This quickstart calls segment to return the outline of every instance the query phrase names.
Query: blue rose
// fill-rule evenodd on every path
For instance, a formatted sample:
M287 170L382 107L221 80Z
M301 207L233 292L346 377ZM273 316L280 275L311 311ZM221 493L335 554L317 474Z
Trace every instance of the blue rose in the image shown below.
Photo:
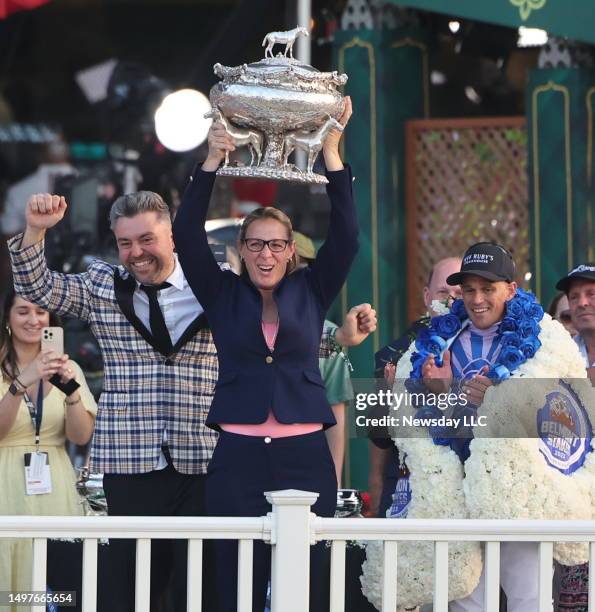
M536 300L535 296L531 293L526 291L521 288L517 288L516 293L516 297L520 300L524 302L535 302Z
M502 346L506 346L510 345L519 348L522 341L520 337L517 332L507 331L502 334L502 341L501 339Z
M422 368L425 361L428 355L424 350L420 352L416 352L412 354L410 360L413 367L410 375L412 379L413 378L417 379L422 377Z
M536 355L535 354L540 347L541 343L538 338L532 337L524 340L520 346L521 351L528 360Z
M532 319L525 319L519 323L518 330L519 334L521 338L525 339L537 336L540 330L538 323Z
M431 331L435 331L441 338L449 339L455 336L461 330L461 322L459 318L452 314L448 314L436 318L432 320Z
M432 335L429 340L427 347L428 351L436 356L440 355L446 347L446 341L441 337L436 335Z
M420 351L422 351L428 354L438 355L443 351L446 346L446 342L439 336L434 333L429 329L422 329L419 333L415 342L415 347Z
M421 364L413 367L411 371L410 376L412 379L421 379L422 377L422 366Z
M517 347L509 345L502 348L498 360L500 365L502 365L511 372L512 372L527 360L524 355Z
M530 302L526 301L528 302L523 302L523 308L526 316L533 319L540 322L544 315L544 311L541 305L536 302Z
M517 298L514 298L506 303L506 316L511 317L515 319L519 319L525 317L525 312L523 306L523 302Z
M497 384L506 380L510 377L510 372L506 366L500 365L493 365L488 371L487 376Z
M516 332L518 327L516 320L510 317L504 317L502 320L498 329L499 333L510 332Z
M426 347L430 340L430 332L428 328L424 328L419 331L415 341L415 346L417 350L425 350Z
M450 310L451 314L452 314L462 321L468 318L468 314L465 307L464 303L462 299L456 299L452 304Z

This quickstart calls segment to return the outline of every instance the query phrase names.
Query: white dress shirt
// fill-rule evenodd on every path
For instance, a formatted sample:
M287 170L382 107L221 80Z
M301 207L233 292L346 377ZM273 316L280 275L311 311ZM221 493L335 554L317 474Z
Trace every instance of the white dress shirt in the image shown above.
M173 346L177 342L187 328L204 310L198 301L185 278L176 254L174 254L175 264L173 272L166 280L172 286L158 291L158 300ZM135 313L146 328L150 330L150 314L148 294L140 288L141 284L137 280L137 287L133 295L133 304Z

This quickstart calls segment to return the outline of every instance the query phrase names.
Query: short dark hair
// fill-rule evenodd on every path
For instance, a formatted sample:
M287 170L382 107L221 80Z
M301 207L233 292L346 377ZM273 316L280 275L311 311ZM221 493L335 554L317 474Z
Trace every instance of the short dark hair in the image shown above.
M159 194L149 191L141 191L124 195L117 198L111 207L109 215L110 227L113 231L116 223L118 219L123 217L130 218L145 212L156 212L161 220L171 222L170 209Z

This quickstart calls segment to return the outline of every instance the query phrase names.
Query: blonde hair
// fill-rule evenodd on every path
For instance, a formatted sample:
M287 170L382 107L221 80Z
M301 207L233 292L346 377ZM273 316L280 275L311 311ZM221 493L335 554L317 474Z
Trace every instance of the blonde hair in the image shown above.
M245 239L246 235L249 226L255 221L272 219L277 221L283 225L287 231L288 240L292 241L294 240L292 224L290 219L282 210L272 207L262 207L255 210L246 216L240 228L238 240L242 243ZM296 254L294 253L288 262L287 267L286 274L289 274L295 270L297 266ZM242 258L241 268L243 273L245 267Z

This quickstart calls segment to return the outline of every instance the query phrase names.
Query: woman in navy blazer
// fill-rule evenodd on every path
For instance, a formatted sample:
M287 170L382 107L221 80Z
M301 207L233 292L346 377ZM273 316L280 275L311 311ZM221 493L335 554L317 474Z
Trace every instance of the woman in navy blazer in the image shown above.
M206 500L208 513L217 516L261 516L270 511L264 491L294 488L320 493L312 511L322 516L334 516L337 484L333 463L323 429L335 424L318 367L319 346L325 314L343 285L358 248L358 232L350 169L342 164L338 147L342 132L333 130L324 143L323 152L329 182L327 190L331 203L330 224L325 242L311 268L295 270L291 221L280 211L270 208L257 210L246 218L241 229L238 247L244 270L240 276L221 270L210 252L204 225L215 174L227 151L235 149L232 140L221 125L215 122L209 133L209 155L188 186L174 224L174 239L184 274L206 313L218 353L219 376L207 424L221 433L208 469ZM236 611L237 542L217 542L217 570L221 612ZM270 570L270 547L255 542L253 610L263 611ZM311 610L324 609L315 580L320 578L322 549L318 544L311 554ZM347 97L345 112L339 121L345 126L351 114L351 101Z

